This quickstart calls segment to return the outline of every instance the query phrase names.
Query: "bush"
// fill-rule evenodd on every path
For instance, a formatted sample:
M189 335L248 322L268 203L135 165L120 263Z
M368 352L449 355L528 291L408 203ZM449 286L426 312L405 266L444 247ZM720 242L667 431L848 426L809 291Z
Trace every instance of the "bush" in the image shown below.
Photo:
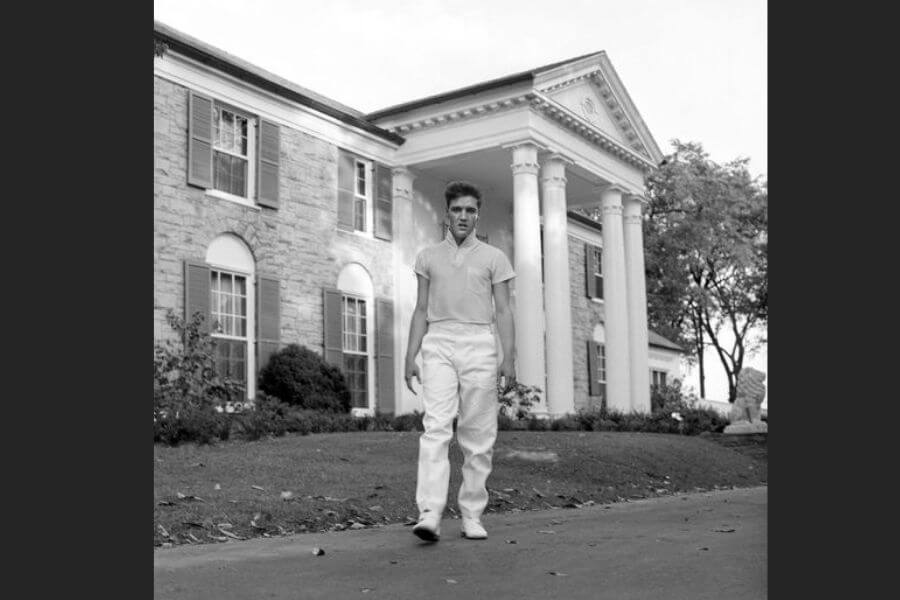
M391 426L394 431L424 431L423 419L424 413L415 410L414 412L395 416L391 422Z
M342 373L338 367L326 363L319 355L305 347L297 344L290 344L270 357L268 364L261 371L259 381L260 390L279 399L287 404L305 409L341 413L348 413L350 409L350 393Z
M277 436L283 436L289 429L289 414L291 410L290 406L276 398L261 392L257 394L253 407L237 414L232 418L237 429L243 438L249 440L257 440L266 435Z
M502 393L498 393L498 400L500 404L500 414L516 419L523 419L527 417L532 406L541 400L540 394L542 391L540 387L526 385L516 381L514 385Z
M154 441L172 445L190 441L209 443L217 439L228 439L230 431L230 419L219 411L228 403L243 399L244 389L240 382L219 376L215 366L214 341L209 334L202 331L202 325L205 317L200 313L196 313L187 322L170 310L166 316L168 324L179 334L177 341L171 340L154 344Z
M229 416L207 408L188 406L177 411L159 413L154 416L154 442L175 446L184 442L194 442L200 444L208 444L218 440L228 440L232 421Z

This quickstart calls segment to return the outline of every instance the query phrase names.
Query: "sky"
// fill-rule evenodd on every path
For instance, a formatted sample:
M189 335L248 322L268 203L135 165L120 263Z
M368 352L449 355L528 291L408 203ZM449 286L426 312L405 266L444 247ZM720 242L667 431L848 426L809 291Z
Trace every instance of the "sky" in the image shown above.
M669 153L671 140L698 141L717 163L748 157L751 175L767 177L767 6L765 0L615 0L229 0L154 0L155 19L289 80L358 110L367 112L601 50L606 53L663 153ZM716 356L706 360L708 397L721 398L726 376ZM750 360L751 365L766 371L766 351Z

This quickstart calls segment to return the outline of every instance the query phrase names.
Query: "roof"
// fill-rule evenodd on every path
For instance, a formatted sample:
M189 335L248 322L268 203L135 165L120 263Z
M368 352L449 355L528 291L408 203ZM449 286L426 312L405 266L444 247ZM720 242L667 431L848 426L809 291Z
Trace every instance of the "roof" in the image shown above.
M650 346L654 346L662 348L674 350L680 352L684 352L684 349L673 342L651 330L648 330L648 342Z
M402 136L381 128L366 120L362 112L289 81L226 52L172 28L158 21L154 21L154 37L168 45L171 50L221 71L261 88L330 116L342 122L399 145L406 141Z
M539 74L565 64L603 53L598 51L580 56L571 58L513 74L419 99L388 107L365 115L365 119L374 120L404 112L429 105L456 99L465 96L477 94L488 90L525 82L533 82L535 77Z

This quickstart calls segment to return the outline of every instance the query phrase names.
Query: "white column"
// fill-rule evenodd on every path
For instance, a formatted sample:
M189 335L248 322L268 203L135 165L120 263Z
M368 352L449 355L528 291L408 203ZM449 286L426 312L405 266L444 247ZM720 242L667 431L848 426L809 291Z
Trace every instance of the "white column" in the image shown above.
M615 184L601 189L602 221L602 240L601 267L603 275L604 315L606 370L607 407L611 410L626 412L632 411L630 385L627 287L622 216L623 211L622 196L624 189Z
M638 196L630 195L625 197L624 210L624 232L628 309L631 395L631 406L634 411L646 413L651 412L647 312L642 225L643 220L641 215L643 199Z
M406 387L403 373L410 323L417 296L417 280L411 268L416 249L412 244L415 239L412 213L414 174L408 168L402 166L392 169L393 262L394 318L394 369L395 415L422 409L420 398L412 394Z
M514 226L515 309L514 318L515 323L517 379L524 384L538 386L546 393L544 333L544 310L542 290L538 175L539 167L537 157L538 147L532 143L526 142L512 147ZM536 414L545 414L547 405L543 402L531 410Z
M544 224L543 240L544 262L544 297L546 317L547 411L553 416L574 412L574 392L572 335L567 224L566 180L565 173L567 160L555 153L545 161L542 177L542 209Z

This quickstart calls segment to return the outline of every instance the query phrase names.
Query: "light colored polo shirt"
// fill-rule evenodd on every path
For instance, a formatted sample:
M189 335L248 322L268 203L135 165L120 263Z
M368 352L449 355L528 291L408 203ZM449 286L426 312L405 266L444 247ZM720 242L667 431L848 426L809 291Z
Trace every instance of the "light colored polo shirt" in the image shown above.
M507 257L500 249L480 241L473 230L460 245L456 243L449 229L444 240L436 245L429 246L420 251L415 261L414 272L429 279L429 294L426 319L428 323L447 321L490 325L494 319L492 285L515 277L515 273Z

